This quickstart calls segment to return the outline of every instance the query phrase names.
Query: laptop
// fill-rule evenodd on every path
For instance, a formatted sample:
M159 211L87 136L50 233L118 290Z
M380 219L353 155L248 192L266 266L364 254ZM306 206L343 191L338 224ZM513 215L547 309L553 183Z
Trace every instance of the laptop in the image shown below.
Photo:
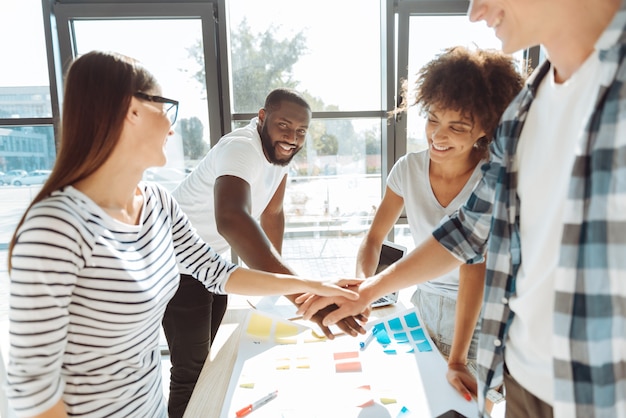
M376 271L378 273L401 258L406 254L407 248L401 245L385 240L383 243ZM397 291L384 296L375 301L371 305L373 308L391 305L397 302L399 293Z

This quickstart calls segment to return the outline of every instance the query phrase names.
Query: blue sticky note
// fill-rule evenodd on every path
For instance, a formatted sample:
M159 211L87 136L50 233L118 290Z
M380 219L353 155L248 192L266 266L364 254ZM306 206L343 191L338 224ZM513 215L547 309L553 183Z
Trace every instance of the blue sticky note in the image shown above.
M424 332L422 328L416 328L418 329L411 330L410 333L413 341L418 341L425 340L426 338Z
M406 333L404 332L400 332L402 333L397 333L393 334L393 338L397 341L400 342L408 342L408 337Z
M420 326L420 325L419 321L415 312L412 312L404 316L404 318L408 327L416 327Z
M387 349L389 350L384 350L384 353L390 355L396 355L397 353L397 351L393 349Z
M403 406L396 417L396 418L400 418L407 417L411 414L407 407Z
M394 318L388 321L389 326L392 331L399 331L403 329L403 328L402 324L399 318Z
M378 342L382 345L386 345L391 343L391 341L385 329L383 328L378 330L375 334L375 336Z
M420 352L427 352L432 351L432 348L427 339L417 344L417 347Z

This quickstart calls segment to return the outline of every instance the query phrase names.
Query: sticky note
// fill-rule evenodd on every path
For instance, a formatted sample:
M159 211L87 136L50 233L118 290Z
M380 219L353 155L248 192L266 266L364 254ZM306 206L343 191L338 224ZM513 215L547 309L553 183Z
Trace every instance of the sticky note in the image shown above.
M370 385L364 385L359 387L353 392L354 400L354 404L358 407L363 408L368 407L374 405L374 401L371 395L371 389Z
M260 315L256 313L252 313L250 318L246 332L251 335L262 337L269 337L271 330L272 323L272 319L268 317Z
M309 359L308 357L298 357L300 358L296 358L296 368L301 369L308 369L310 368Z
M404 406L403 406L399 412L396 416L396 418L400 418L407 417L411 414L409 410L409 409Z
M373 328L373 332L376 333L380 331L385 331L385 327L383 323L377 323Z
M403 326L399 318L394 318L388 321L389 326L392 331L398 331L403 329Z
M411 328L420 326L420 325L419 321L415 312L412 312L404 316L405 321L408 327L412 327Z
M292 324L277 322L275 332L275 336L278 340L278 338L292 337L298 335L298 327Z
M281 358L276 360L276 369L279 370L289 370L290 368L290 359L288 358Z
M423 352L427 352L432 351L432 348L427 340L425 340L417 344L418 351Z
M315 337L321 339L326 339L326 337L323 333L321 334L317 332L316 331L316 330L311 329L311 334Z
M375 403L373 399L371 399L369 400L364 402L359 405L356 406L362 408L363 408L371 406Z
M325 340L327 339L325 335L319 335L312 330L309 330L303 333L304 337L303 341L305 342L303 343L311 343L327 341Z
M333 356L334 360L338 360L354 358L358 358L358 354L359 355L357 351L351 351L349 352L337 352L333 354Z
M393 334L393 339L399 342L406 342L408 341L408 337L406 333L404 332L400 332L402 333L397 333Z
M416 328L418 329L411 330L410 333L412 340L418 342L426 339L424 332L422 328Z
M277 344L285 345L290 344L297 344L297 337L285 337L283 338L276 338L276 340L275 340Z
M354 372L360 372L362 371L362 367L360 362L356 361L352 362L339 362L335 364L336 370L337 373Z
M375 336L377 341L382 345L386 345L391 343L391 341L385 329L383 328L376 332Z
M396 399L391 398L381 397L380 400L381 403L385 405L390 404L396 403L397 402Z

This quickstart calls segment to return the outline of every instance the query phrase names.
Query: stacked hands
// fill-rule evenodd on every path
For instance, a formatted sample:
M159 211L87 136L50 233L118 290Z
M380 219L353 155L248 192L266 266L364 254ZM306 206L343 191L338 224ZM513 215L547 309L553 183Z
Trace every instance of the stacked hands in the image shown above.
M319 282L321 289L317 285L310 291L297 296L294 301L299 307L297 313L305 319L317 323L327 338L333 340L335 336L329 327L334 324L343 332L354 337L360 334L365 334L367 330L362 326L367 322L371 308L364 300L360 290L364 279L341 279L336 281L324 282Z
M336 324L341 329L353 336L360 334L365 334L366 330L360 324L367 322L371 310L369 298L364 296L364 291L367 287L367 280L359 279L345 279L337 282L337 286L343 286L344 290L343 294L339 295L322 295L319 293L304 293L296 298L295 302L299 306L297 312L300 315L306 320L311 320L318 323L324 327L329 327ZM351 320L357 325L345 323ZM349 332L345 329L348 324Z

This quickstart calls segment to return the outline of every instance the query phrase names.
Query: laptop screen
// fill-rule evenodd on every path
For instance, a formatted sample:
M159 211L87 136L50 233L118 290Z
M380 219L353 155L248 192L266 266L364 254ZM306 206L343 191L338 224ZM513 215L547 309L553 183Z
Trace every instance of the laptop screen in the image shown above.
M404 256L406 252L406 247L393 243L389 241L384 241L382 246L376 273L380 272L390 265Z

